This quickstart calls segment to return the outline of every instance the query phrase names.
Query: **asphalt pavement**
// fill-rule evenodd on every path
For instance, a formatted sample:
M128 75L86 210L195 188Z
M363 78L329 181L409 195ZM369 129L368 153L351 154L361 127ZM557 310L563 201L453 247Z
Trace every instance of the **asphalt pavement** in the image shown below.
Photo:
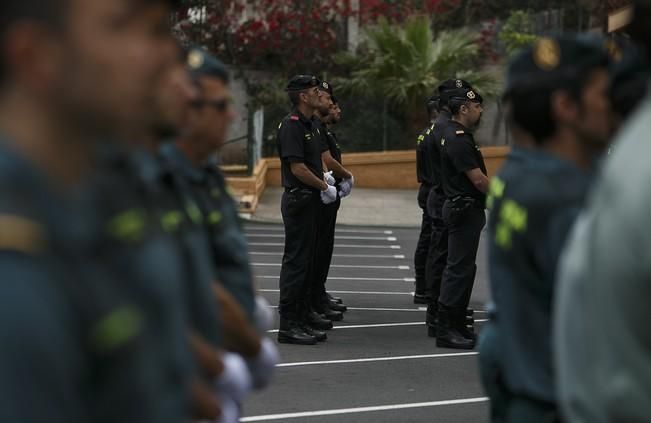
M328 332L328 340L315 346L279 345L283 362L277 367L274 384L265 391L254 394L244 405L244 422L266 421L319 423L472 422L488 422L488 403L479 381L477 367L477 352L436 348L435 339L426 337L425 308L413 303L414 278L413 255L419 231L413 228L348 226L338 225L333 260L327 286L328 291L343 298L349 309L342 322L335 322L335 328ZM278 302L278 280L284 240L282 225L250 222L245 225L257 286L274 307ZM477 329L481 330L487 296L485 249L481 243L478 261L478 272L471 304L476 310ZM270 334L275 341L275 331Z

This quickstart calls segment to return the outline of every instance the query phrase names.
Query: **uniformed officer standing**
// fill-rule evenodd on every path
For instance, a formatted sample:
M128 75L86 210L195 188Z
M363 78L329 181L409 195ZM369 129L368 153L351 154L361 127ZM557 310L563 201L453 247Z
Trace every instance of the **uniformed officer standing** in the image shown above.
M526 134L526 145L522 140L514 147L501 171L490 183L491 218L489 225L490 287L496 311L491 320L491 329L496 331L492 339L482 340L483 369L488 375L489 358L497 361L499 370L487 384L487 391L494 394L494 421L521 422L541 422L560 421L551 354L551 315L558 260L566 238L581 208L591 180L590 173L595 161L604 150L610 134L610 106L608 98L608 57L603 45L580 40L576 37L565 36L560 38L542 38L514 59L508 69L505 99L509 105L510 121ZM499 355L488 356L492 349Z
M330 299L326 291L326 283L333 252L337 213L341 203L341 198L350 195L354 182L353 174L343 167L341 152L336 136L331 130L330 126L339 122L341 118L341 111L333 94L333 86L324 80L320 86L322 97L328 106L317 109L317 117L321 123L319 127L322 159L328 171L325 176L330 179L329 184L334 184L338 192L338 197L335 202L321 207L317 228L317 242L315 259L315 284L312 293L312 305L318 313L323 314L326 319L337 321L343 320L342 313L348 310L346 306Z
M146 2L135 7L131 1L70 0L29 1L0 3L0 110L0 131L3 135L0 171L0 269L2 276L0 304L0 421L13 422L183 422L187 414L183 398L168 405L160 398L163 391L149 378L168 368L148 354L159 353L146 344L155 328L144 317L143 309L124 280L112 279L97 265L96 230L91 213L71 198L94 166L91 152L98 141L118 136L141 123L153 90L152 84L173 55L171 37L163 29L169 10L164 2ZM110 26L105 23L117 21L125 25Z
M448 94L448 100L452 118L441 140L441 175L446 199L442 211L442 216L448 230L448 257L442 280L439 301L437 331L437 346L450 348L473 349L475 344L474 335L466 327L466 309L469 303L476 271L475 261L481 232L486 222L485 211L485 196L488 189L488 179L483 157L470 131L479 124L482 112L482 97L470 88L458 88Z
M332 327L332 322L322 318L316 313L310 311L310 286L314 272L313 265L315 250L316 228L319 209L324 204L329 204L337 200L337 189L324 181L319 137L312 119L320 100L319 80L313 75L298 75L291 79L286 89L294 110L284 118L279 126L277 142L281 166L282 183L285 190L282 197L281 208L285 230L285 248L280 275L280 300L279 304L280 326L278 341L283 343L313 345L317 342L317 338L309 334L310 329L328 329Z
M433 223L427 208L427 201L434 183L433 167L435 158L432 152L432 134L438 114L439 98L438 95L427 98L426 109L431 122L417 138L416 161L417 179L420 184L417 198L418 204L422 211L421 228L418 241L414 255L415 284L414 303L419 304L427 304L430 298L426 276L426 265L431 247Z
M432 187L427 198L427 211L431 224L431 235L425 270L426 291L429 293L428 306L426 317L428 336L435 337L439 295L443 272L447 263L448 251L448 235L447 228L442 216L442 210L446 197L443 189L441 173L441 142L452 116L449 108L448 99L449 92L459 88L471 88L467 81L456 79L450 79L443 82L437 89L437 99L438 113L429 135L423 140L430 145L428 153L432 168Z

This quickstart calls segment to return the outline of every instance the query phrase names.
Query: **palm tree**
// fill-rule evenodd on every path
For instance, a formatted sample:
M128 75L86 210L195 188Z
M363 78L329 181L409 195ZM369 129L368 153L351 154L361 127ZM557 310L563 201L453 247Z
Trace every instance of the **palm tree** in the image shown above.
M357 54L348 53L338 56L337 61L350 69L350 77L337 79L337 90L349 95L359 95L383 101L386 107L404 111L408 121L408 136L415 137L422 128L425 100L442 81L451 78L459 78L467 80L485 97L491 97L497 93L496 77L488 71L476 70L479 52L474 36L469 31L459 30L439 33L435 40L431 30L429 20L425 17L417 17L400 26L392 25L384 21L366 31L367 41Z

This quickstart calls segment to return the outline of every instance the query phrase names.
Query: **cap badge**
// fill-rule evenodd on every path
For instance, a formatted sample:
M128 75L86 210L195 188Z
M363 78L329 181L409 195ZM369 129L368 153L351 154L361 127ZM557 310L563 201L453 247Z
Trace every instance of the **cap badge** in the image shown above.
M329 84L327 82L323 82L322 85L322 87L326 90L330 89L329 88Z
M197 69L201 67L203 65L204 61L204 56L201 52L195 51L193 51L188 54L187 61L188 66L193 69Z
M470 100L474 100L476 97L476 93L475 95L474 91L468 91L466 95Z
M533 51L533 59L536 65L541 69L546 71L550 71L556 68L560 63L561 57L561 52L559 44L554 40L550 38L542 38L535 44Z
M462 81L457 79L455 82L455 84L457 88L461 88L463 87L463 83Z
M605 43L605 48L608 54L612 61L616 62L616 63L621 61L623 57L623 55L622 51L618 45L617 44L617 43L611 40L607 40Z

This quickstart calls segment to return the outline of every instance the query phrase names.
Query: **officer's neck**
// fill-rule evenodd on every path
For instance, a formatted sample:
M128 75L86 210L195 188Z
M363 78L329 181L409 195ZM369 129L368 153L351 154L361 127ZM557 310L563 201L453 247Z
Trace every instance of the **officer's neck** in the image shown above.
M548 153L572 163L579 168L587 171L591 169L597 153L592 146L578 139L574 133L569 128L559 128L554 135L546 140L542 145L542 149Z
M211 151L203 151L206 149L198 148L204 144L197 140L193 140L186 138L179 138L175 143L177 147L185 156L195 167L201 167L210 157L213 152Z
M79 126L72 123L73 119L63 111L44 102L34 100L14 90L5 96L0 105L0 133L14 149L48 176L55 186L64 189L75 185L82 180L92 167L91 161L93 145L98 137L85 132Z
M310 106L306 103L300 103L296 108L302 115L309 119L309 118L315 114L315 108L314 108Z
M462 114L458 114L460 115L454 115L451 120L460 124L466 128L471 128L472 124L466 116Z

